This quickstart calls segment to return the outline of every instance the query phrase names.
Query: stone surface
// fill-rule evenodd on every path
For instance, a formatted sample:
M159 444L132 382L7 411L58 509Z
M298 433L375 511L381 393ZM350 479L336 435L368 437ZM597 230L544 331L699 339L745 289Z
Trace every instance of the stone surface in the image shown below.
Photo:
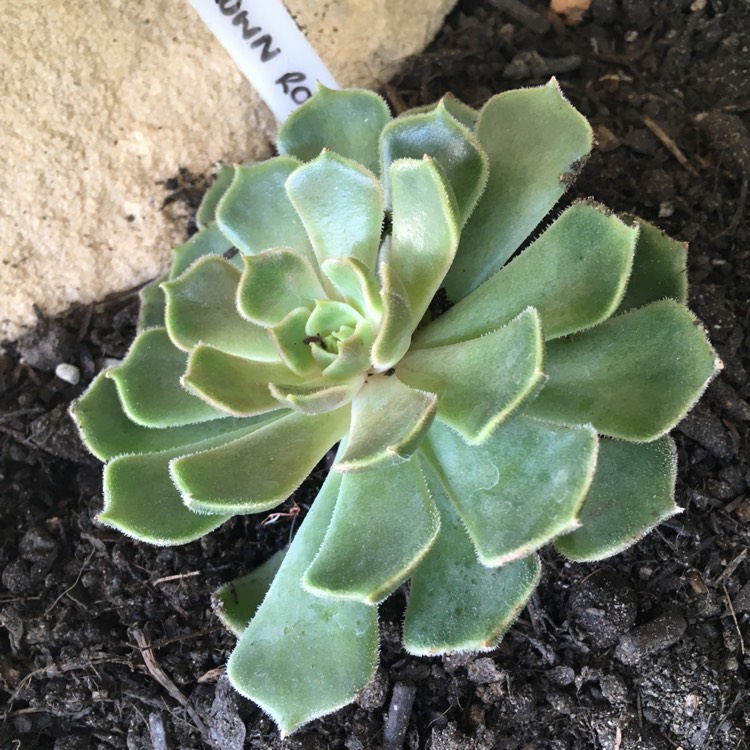
M152 278L166 265L170 248L185 238L185 210L179 201L164 207L165 181L178 175L182 167L194 174L210 174L216 161L245 162L269 156L276 125L274 119L185 0L111 0L105 3L15 3L4 16L3 48L0 57L0 147L7 163L0 179L0 341L15 337L36 321L32 304L51 314L76 301L89 302ZM341 85L371 86L388 78L399 60L425 47L455 0L315 0L287 0L289 8Z

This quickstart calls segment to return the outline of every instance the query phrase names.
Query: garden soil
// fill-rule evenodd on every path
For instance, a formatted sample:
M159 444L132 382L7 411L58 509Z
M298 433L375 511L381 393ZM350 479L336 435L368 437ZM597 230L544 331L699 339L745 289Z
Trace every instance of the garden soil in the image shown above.
M599 144L567 199L592 196L618 211L640 214L689 244L690 307L703 319L725 366L698 406L674 432L679 450L678 499L684 511L627 552L593 565L571 564L546 551L541 586L497 650L475 656L412 658L399 647L399 632L406 592L398 592L382 606L381 663L375 680L351 706L307 726L282 742L271 720L229 688L222 668L235 642L212 613L209 594L221 584L247 571L287 541L297 520L291 514L265 526L258 517L237 518L199 542L169 550L137 543L93 521L101 503L100 464L85 453L66 412L106 358L122 358L134 333L137 300L133 292L69 311L8 346L0 361L0 743L7 750L193 749L292 748L306 749L574 750L740 750L750 745L750 450L750 395L747 332L750 315L750 225L747 212L750 171L750 6L746 0L596 0L579 26L567 25L539 2L461 0L432 46L383 89L395 109L432 101L447 91L478 107L495 92L557 77L567 97L591 120ZM197 203L207 180L184 172L165 181L165 199ZM308 506L325 470L322 466L293 498L301 507ZM73 386L53 374L62 362L77 366L82 380ZM300 652L298 668L304 671L307 655Z

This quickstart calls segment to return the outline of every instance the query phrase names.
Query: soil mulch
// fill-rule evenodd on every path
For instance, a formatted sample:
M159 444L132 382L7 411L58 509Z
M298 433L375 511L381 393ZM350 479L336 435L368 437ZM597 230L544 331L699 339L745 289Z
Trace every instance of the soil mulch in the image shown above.
M600 748L607 750L739 750L748 747L750 640L750 391L746 340L750 311L750 225L746 206L750 166L750 6L746 0L597 0L582 23L572 28L546 12L543 0L461 0L428 52L411 60L386 92L396 106L412 106L439 98L447 89L474 106L503 89L542 83L555 74L568 98L592 121L599 144L569 198L591 195L619 212L637 213L690 244L691 307L705 323L725 366L697 408L674 432L679 446L678 500L686 511L625 553L596 565L573 565L548 552L541 587L498 649L487 654L426 659L407 656L398 643L404 596L396 593L382 608L382 664L375 681L354 704L280 742L272 721L229 689L221 670L234 643L210 609L210 591L263 560L291 535L292 518L261 526L256 517L236 518L200 542L166 550L134 542L93 522L101 501L100 466L81 446L65 411L106 359L123 357L134 331L137 301L132 292L45 321L0 356L0 747L66 750L247 748L545 750ZM55 377L54 368L62 362L77 366L82 380L75 386ZM322 467L294 497L301 505L310 504ZM185 174L164 184L192 201L200 191L184 189Z

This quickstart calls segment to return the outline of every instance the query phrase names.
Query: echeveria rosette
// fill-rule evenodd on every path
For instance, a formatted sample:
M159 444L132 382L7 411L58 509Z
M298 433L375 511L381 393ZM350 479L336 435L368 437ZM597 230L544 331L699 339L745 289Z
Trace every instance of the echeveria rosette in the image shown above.
M122 364L101 374L74 407L74 416L91 451L105 462L105 505L99 520L157 545L195 540L236 514L266 511L290 496L324 455L339 443L333 468L289 548L216 595L221 616L240 638L229 664L230 680L288 731L351 701L373 675L377 659L377 603L410 579L403 643L410 652L428 654L492 648L529 597L539 576L538 548L551 542L573 560L595 560L620 551L674 512L675 450L667 433L691 407L719 366L703 330L686 307L685 248L638 218L624 221L592 202L575 203L539 229L591 149L591 130L552 81L548 86L502 93L478 112L451 98L392 120L384 103L371 92L321 90L286 121L279 134L279 156L261 164L223 168L197 214L200 231L174 253L170 274L143 290L139 334ZM453 306L435 318L429 308L442 287Z

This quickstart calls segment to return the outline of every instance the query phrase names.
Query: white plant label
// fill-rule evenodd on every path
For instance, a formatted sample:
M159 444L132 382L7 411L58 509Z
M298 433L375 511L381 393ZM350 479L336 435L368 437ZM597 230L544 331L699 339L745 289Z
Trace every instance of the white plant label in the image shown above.
M234 60L242 72L260 94L278 119L283 122L289 114L312 95L318 81L330 88L338 88L334 79L280 0L188 0L195 10Z

